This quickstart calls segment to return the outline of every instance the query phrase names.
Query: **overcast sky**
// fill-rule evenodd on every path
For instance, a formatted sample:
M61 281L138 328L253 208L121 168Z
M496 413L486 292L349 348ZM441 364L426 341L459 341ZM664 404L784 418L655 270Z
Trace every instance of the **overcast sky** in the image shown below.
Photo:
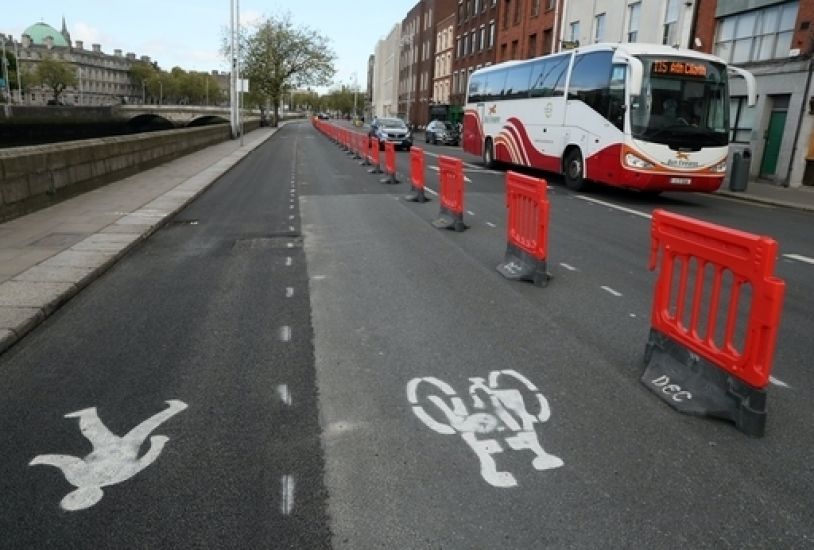
M230 20L230 0L141 0L137 1L103 0L39 0L33 3L15 2L6 6L0 18L0 33L11 34L17 41L27 26L42 21L60 30L63 15L73 41L82 40L88 50L93 43L101 44L103 52L112 54L114 49L149 56L167 71L177 65L187 70L228 70L228 66L219 53L221 42ZM240 0L241 21L248 24L266 17L289 13L295 26L306 26L328 37L337 56L335 83L351 84L355 77L360 87L366 86L368 56L373 53L378 40L385 37L394 25L401 21L417 0L354 0L348 1L322 0L269 1Z

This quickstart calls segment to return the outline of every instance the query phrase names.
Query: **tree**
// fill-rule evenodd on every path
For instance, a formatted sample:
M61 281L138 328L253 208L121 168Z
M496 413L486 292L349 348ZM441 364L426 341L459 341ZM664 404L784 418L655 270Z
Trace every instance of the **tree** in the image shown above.
M272 125L276 126L278 122L280 101L284 94L293 88L311 85L316 86L328 85L336 71L333 65L336 55L329 46L329 39L306 27L295 28L288 14L279 18L269 18L258 25L254 34L248 37L246 49L245 76L250 80L250 87L256 100L266 100L271 103L274 113Z
M47 57L42 60L37 66L35 73L35 78L38 83L51 89L53 93L53 100L58 102L61 95L65 89L72 86L76 86L77 82L77 76L74 68L71 64L53 58Z

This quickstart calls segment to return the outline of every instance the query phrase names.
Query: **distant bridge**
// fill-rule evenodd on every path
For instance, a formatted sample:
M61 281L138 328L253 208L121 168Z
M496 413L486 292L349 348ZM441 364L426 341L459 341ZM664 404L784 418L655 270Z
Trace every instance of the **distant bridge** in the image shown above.
M113 117L138 125L155 121L162 119L170 123L175 127L192 127L206 125L219 122L230 122L230 107L216 106L186 105L162 105L149 104L145 105L123 105L111 107ZM244 120L260 119L260 114L259 110L243 110Z

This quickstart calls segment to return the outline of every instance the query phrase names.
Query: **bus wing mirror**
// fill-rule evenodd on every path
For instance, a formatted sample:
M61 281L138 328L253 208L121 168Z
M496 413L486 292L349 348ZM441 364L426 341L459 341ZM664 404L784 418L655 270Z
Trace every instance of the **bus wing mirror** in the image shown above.
M643 81L643 73L644 71L642 62L637 57L628 57L627 62L630 70L629 79L629 96L639 96L641 93Z
M747 88L747 105L751 107L756 104L756 81L752 73L738 67L732 66L728 66L728 70L735 74L744 78Z

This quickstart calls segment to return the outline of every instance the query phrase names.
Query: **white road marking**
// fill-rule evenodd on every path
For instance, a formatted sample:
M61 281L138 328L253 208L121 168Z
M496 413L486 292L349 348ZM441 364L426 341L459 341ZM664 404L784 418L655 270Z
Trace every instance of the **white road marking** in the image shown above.
M784 254L783 257L793 260L795 260L806 263L810 264L814 264L814 259L806 256L795 254Z
M560 263L559 265L568 270L574 272L578 271L578 269L568 264L564 263Z
M277 386L277 391L278 395L283 403L288 406L292 406L292 396L287 385L288 384L282 384Z
M295 216L293 215L289 215L289 220L294 220L295 218Z
M471 216L475 216L475 213L470 210L465 211Z
M426 187L425 186L425 191L433 195L438 196L438 192L437 192L430 188Z
M491 222L486 222L486 225L490 227L495 228L497 227L496 224L495 224Z
M438 172L440 171L440 167L438 166L429 166L428 168L434 171ZM465 175L464 176L464 181L470 183L473 181Z
M119 437L112 433L99 418L95 406L65 415L66 418L78 418L81 433L91 443L93 451L84 458L58 454L39 455L32 459L29 465L50 465L60 469L68 482L77 488L62 499L60 505L65 511L74 511L88 508L96 504L103 496L102 487L118 484L132 477L150 465L158 458L169 438L162 435L150 436L157 427L189 406L180 400L168 400L166 409L146 419L123 436ZM141 448L149 436L149 448L144 453L140 453Z
M286 290L286 298L290 298L293 297L294 293L294 288L292 287L287 287Z
M575 198L604 206L648 219L652 219L652 215L631 209L622 206L592 198L580 195L576 195Z
M294 205L292 204L291 203L289 208L291 209L294 209Z
M294 248L294 243L288 242L286 246L288 247L286 248Z
M279 339L284 342L290 342L292 335L292 330L290 326L285 325L285 326L280 327L279 332Z
M771 383L778 386L786 388L791 388L791 386L784 382L770 375L769 379L770 383Z
M289 226L289 231L295 231L295 227L292 225Z
M292 257L287 257L286 260L285 265L287 266L291 266L293 262L293 261Z
M600 288L613 295L617 297L621 297L622 295L623 294L607 286L601 286Z
M281 512L285 515L289 515L292 511L294 506L294 502L295 480L293 476L287 474L282 476L281 483L282 494L281 497Z

